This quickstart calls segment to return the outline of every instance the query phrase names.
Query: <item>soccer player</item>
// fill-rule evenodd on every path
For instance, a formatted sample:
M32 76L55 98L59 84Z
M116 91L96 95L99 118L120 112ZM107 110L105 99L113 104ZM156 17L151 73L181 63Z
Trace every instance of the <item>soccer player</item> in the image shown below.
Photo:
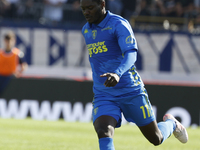
M24 55L24 53L17 48L15 46L16 41L16 37L14 33L11 31L10 31L4 35L4 49L0 49L0 93L2 92L12 78L15 77L17 78L20 77L23 72L27 67L28 65L25 60Z
M121 112L127 121L135 123L149 142L155 145L159 145L163 142L173 133L182 143L186 143L188 139L187 132L183 125L179 122L170 114L166 114L163 118L164 121L157 123L150 103L148 97L148 95L141 78L136 70L135 64L138 49L135 37L129 22L123 18L110 12L105 10L105 0L80 0L80 6L87 21L87 23L83 26L82 31L89 53L89 59L93 74L93 90L94 94L93 107L93 124L99 139L99 144L100 150L114 150L113 137L115 128L121 126Z

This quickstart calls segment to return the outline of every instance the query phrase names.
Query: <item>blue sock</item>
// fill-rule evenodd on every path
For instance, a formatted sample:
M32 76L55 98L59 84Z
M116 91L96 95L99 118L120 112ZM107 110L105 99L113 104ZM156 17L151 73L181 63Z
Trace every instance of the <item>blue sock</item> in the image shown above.
M99 140L99 144L100 150L115 150L113 142L113 139L108 137L104 137L106 138L100 138Z
M175 121L174 121L170 119L169 119L164 122L160 122L158 123L158 127L160 130L163 136L163 139L162 144L169 136L170 138L171 133L172 134L176 127L176 125Z

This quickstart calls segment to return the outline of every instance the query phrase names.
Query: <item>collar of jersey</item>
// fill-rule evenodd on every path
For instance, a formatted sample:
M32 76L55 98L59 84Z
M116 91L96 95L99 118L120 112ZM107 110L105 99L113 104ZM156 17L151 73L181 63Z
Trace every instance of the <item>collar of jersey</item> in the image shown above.
M100 27L101 28L105 27L106 24L110 16L110 11L107 10L107 14L105 18L98 24L97 25L95 24L90 24L88 23L90 28L96 27Z

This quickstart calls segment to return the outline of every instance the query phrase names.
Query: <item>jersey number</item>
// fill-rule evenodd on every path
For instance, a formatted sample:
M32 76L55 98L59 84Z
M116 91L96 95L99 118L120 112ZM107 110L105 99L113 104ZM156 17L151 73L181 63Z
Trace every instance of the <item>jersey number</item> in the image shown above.
M146 119L146 116L147 116L149 117L151 116L150 111L150 110L147 104L145 105L140 107L140 109L142 109L144 119ZM147 110L147 114L148 115L146 115L146 113ZM146 111L145 112L145 108L146 110Z

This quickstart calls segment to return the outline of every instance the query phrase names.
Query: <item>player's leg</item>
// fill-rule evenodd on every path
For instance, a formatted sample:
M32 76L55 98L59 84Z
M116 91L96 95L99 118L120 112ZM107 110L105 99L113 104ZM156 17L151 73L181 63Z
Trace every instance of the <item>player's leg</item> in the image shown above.
M155 119L154 121L153 121L147 125L143 126L139 126L139 128L143 134L147 139L150 142L156 146L159 145L167 139L173 132L176 127L175 122L171 120L169 120L165 122L159 122L158 125Z
M98 117L95 121L93 125L94 125L95 130L99 139L99 146L100 150L114 150L113 138L114 134L114 130L117 124L117 123L116 119L110 116L103 115L103 116Z
M110 116L104 115L99 117L98 117L93 124L96 132L99 139L101 138L108 137L113 138L114 132L115 126L116 128L117 123L116 119Z
M94 99L93 104L93 124L96 132L99 139L99 144L100 150L114 150L113 138L114 132L115 127L119 127L121 122L121 111L119 107L115 102L109 101L103 101L105 100L97 101L97 103Z
M12 77L13 76L1 76L0 74L0 95L9 83Z
M188 135L185 127L177 120L170 114L166 114L163 118L164 122L159 122L157 125L156 121L154 121L149 124L145 126L141 126L139 127L144 136L152 143L155 145L159 145L160 144L164 141L173 133L176 138L182 143L186 143L188 140ZM153 141L157 139L157 143L156 141ZM162 139L161 141L161 137L163 137Z
M155 145L158 145L165 141L169 136L173 133L175 136L180 142L185 143L188 141L188 135L186 130L184 126L173 117L172 115L168 114L163 117L164 122L161 122L157 123L156 120L155 120L148 124L145 123L148 123L144 120L142 121L146 124L144 124L141 122L143 118L140 118L138 122L137 123L140 129L143 134L149 141ZM151 111L153 111L150 104L146 90L145 90L142 95L138 97L138 100L142 98L143 98L143 105L147 106L146 107L147 114L145 119L147 119L147 117L151 118ZM144 108L143 110L143 116L145 115ZM154 115L153 112L152 115ZM145 97L145 101L144 99Z
M148 98L148 96L145 90L142 93L137 96L132 97L124 99L120 105L120 106L127 121L131 122L135 122L136 124L140 129L143 134L149 141L150 142L155 145L159 145L160 144L172 134L176 126L175 123L176 122L172 120L168 120L165 122L161 122L157 124L153 110Z

